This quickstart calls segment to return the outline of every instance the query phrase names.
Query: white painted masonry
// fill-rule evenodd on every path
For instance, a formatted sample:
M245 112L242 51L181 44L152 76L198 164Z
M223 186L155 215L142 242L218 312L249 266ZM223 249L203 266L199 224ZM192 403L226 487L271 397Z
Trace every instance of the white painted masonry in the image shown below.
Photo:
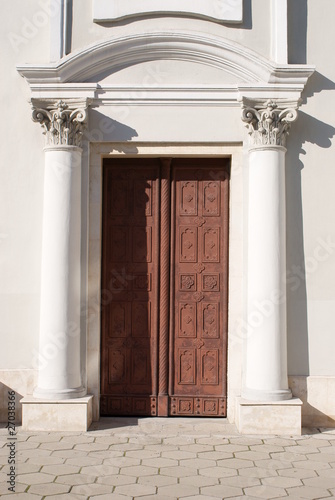
M333 185L335 181L333 142L335 126L332 112L335 68L332 51L335 35L332 24L335 13L334 0L325 0L321 10L317 0L290 3L285 0L227 0L225 4L238 9L243 5L243 18L213 20L209 10L224 3L206 2L207 13L200 13L188 3L182 16L172 12L111 12L109 3L98 0L51 0L33 3L14 0L3 4L3 19L7 20L0 32L5 78L0 81L1 106L5 120L0 121L0 133L4 143L0 155L0 243L1 247L0 314L0 418L5 414L7 388L13 388L23 400L27 428L43 418L52 429L52 415L58 415L57 430L68 424L63 418L76 395L78 429L89 425L91 408L94 420L99 418L100 350L101 164L105 156L231 156L230 207L229 314L228 349L228 418L244 432L252 431L252 419L262 411L269 432L299 431L300 410L304 425L335 426L333 398L335 339L333 333L335 246ZM268 101L273 102L273 111L298 110L298 117L291 127L287 143L248 144L260 122L255 113L269 108ZM62 140L44 147L40 127L31 121L31 107L45 110L38 122L52 115L43 125L48 138L48 122L57 126L56 110L85 110L87 119L62 128ZM285 138L288 132L287 121L279 119L279 128ZM67 139L73 131L82 144ZM254 110L247 121L244 108ZM125 10L127 2L112 4ZM119 15L125 16L122 21L109 21ZM271 429L272 416L277 422ZM103 9L97 17L98 4Z

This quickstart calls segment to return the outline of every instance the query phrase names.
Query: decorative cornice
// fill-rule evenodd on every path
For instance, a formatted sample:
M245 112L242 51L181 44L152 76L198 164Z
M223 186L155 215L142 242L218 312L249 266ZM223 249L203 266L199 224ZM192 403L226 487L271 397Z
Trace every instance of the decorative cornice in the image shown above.
M43 126L47 146L81 146L81 141L84 129L87 123L87 113L86 111L87 103L79 102L66 102L62 100L56 101L35 101L33 98L32 103L33 104L32 117L33 121L38 122Z
M272 100L268 100L262 103L253 102L244 100L242 103L242 121L246 123L250 137L252 146L281 146L285 147L286 141L291 125L297 118L298 114L297 109L297 105L290 106L291 103L279 102Z
M246 47L217 35L187 30L180 32L173 29L169 31L161 31L133 33L127 36L111 38L97 42L67 56L55 63L45 64L32 64L18 65L17 69L22 76L26 78L29 84L73 83L99 81L107 69L111 74L125 67L144 62L166 59L193 62L212 66L233 75L238 84L246 84L265 83L278 85L287 84L298 86L301 93L309 76L314 72L314 67L305 65L282 64L278 65Z

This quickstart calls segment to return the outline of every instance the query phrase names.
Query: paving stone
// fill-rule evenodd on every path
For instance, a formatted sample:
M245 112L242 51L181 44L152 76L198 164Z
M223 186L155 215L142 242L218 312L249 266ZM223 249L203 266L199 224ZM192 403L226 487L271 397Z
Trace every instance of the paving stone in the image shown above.
M140 445L132 443L119 443L121 444L116 444L110 445L109 449L111 450L124 451L122 452L129 451L134 450L134 451L143 449L144 448Z
M334 478L335 476L335 472L334 468L329 469L319 470L318 469L317 475L321 477ZM311 477L310 475L309 477Z
M1 497L4 500L13 500L14 494L15 496L15 500L37 500L42 499L42 496L28 493L14 493L16 494L10 493L12 494L6 494ZM48 500L49 500L50 497L48 497Z
M69 495L70 495L70 500L86 500L88 496L75 494L69 493L71 494L65 494L55 495L48 496L46 500L69 500ZM34 497L35 499L36 500L36 497Z
M265 453L271 453L280 452L284 452L285 450L283 446L273 445L275 444L269 445L263 444L261 445L254 445L250 446L250 450Z
M198 469L198 470L203 468L214 467L216 466L216 462L213 460L208 460L200 458L194 458L192 459L186 459L180 460L180 466L182 466L194 468Z
M93 436L87 436L83 434L84 435L72 436L67 436L63 437L62 442L68 443L74 445L72 446L79 444L84 444L93 443L95 439Z
M29 464L35 464L40 466L41 467L44 465L55 464L55 465L59 464L63 464L65 461L65 459L61 457L53 456L48 456L46 457L32 457L28 459L26 463Z
M161 468L160 470L160 474L163 475L182 478L181 477L193 476L197 475L197 469L184 467L178 466L180 467L171 467Z
M106 444L100 443L80 443L74 445L74 449L77 450L89 452L98 451L107 451L109 447L109 445L105 443Z
M156 488L155 486L140 484L129 484L131 485L117 486L115 489L114 493L122 495L127 495L130 497L142 496L147 495L155 495L156 493ZM167 487L170 488L171 486Z
M63 434L55 432L56 433L45 433L41 432L36 435L32 435L28 437L28 441L37 442L39 443L56 442L60 441L63 437Z
M151 467L140 465L138 466L134 466L122 467L120 470L120 474L124 475L140 477L146 475L150 475L157 474L158 472L158 468Z
M178 436L176 437L172 437L163 439L163 443L166 444L174 445L178 446L195 444L195 438L194 438L187 436Z
M335 463L335 454L323 453L313 453L311 454L306 454L306 458L309 460L321 462L331 463Z
M210 436L212 437L207 437L196 439L196 444L202 444L216 446L225 444L229 444L229 442L227 438L224 438L220 436Z
M79 466L75 466L66 464L62 464L58 465L49 465L43 466L41 472L45 473L52 474L56 476L67 474L74 474L79 472L80 468Z
M248 451L248 446L236 444L226 444L222 445L217 445L213 448L215 448L215 451L221 451L227 453L236 453L242 451Z
M69 458L65 460L65 463L69 465L76 465L80 467L86 466L89 465L93 466L95 465L99 465L103 463L103 459L101 458L96 458L89 456L84 457L70 458Z
M162 487L158 487L157 492L157 496L159 497L164 496L176 498L182 498L186 496L196 495L199 494L199 488L195 486L193 486L182 484L177 484L175 485L171 485Z
M145 451L155 451L161 454L161 453L170 451L175 450L176 450L176 446L174 445L161 444L157 444L155 445L146 445L145 447Z
M229 438L229 442L232 444L243 445L250 446L259 445L263 445L263 440L260 438L246 437L242 436L238 436L238 437Z
M119 457L115 457L107 459L104 459L103 462L105 465L109 465L117 467L121 467L132 466L140 465L140 459L133 458L126 456L123 456ZM154 459L152 460L158 460L156 459L158 458Z
M96 443L103 443L103 444L107 443L109 446L113 444L124 444L128 442L128 437L116 436L112 436L96 437L95 440Z
M220 460L228 458L232 458L234 457L232 453L227 453L220 451L211 451L209 452L202 452L197 455L197 457L200 459L215 460Z
M274 477L262 478L261 481L263 485L278 487L287 488L297 486L302 486L303 484L301 480L297 478L281 476L276 476Z
M161 468L163 467L178 466L178 461L176 460L171 459L162 457L156 457L158 458L154 458L146 459L142 460L142 465L143 465ZM182 461L181 460L180 465L184 465L183 462L187 462L187 459L186 461Z
M83 474L90 476L94 476L96 477L101 476L114 475L119 474L120 470L119 467L114 467L110 465L102 464L100 465L85 466L81 468L80 473Z
M249 451L238 452L234 454L235 458L252 460L252 461L265 459L269 459L271 458L269 453L264 453L266 452L247 450Z
M280 476L288 477L292 477L301 479L315 477L317 475L315 471L306 469L301 469L294 468L290 469L284 469L277 471Z
M256 460L255 462L255 466L263 468L266 468L276 470L284 469L288 468L292 468L292 464L286 461L277 460L273 459L269 459L265 460Z
M112 475L108 476L104 476L98 477L98 478L96 482L99 484L107 484L115 486L119 486L123 485L132 484L136 482L137 478L133 476Z
M112 493L112 491L114 487L110 485L103 484L99 484L95 483L96 484L83 484L74 486L71 490L71 494L87 495L85 496L90 497L93 495L97 495L106 494Z
M186 497L184 497L184 500L217 500L217 497L214 497L206 495L207 496L203 495L199 494L201 495L197 495Z
M70 493L69 492L71 487L70 485L66 485L49 482L50 483L44 484L32 485L29 489L29 493L39 494L40 495L45 496L53 494L53 495Z
M301 444L304 446L309 446L314 448L323 447L327 447L331 446L330 443L325 440L323 440L313 437L309 438L311 439L301 440L297 440L297 444L299 445Z
M216 467L210 468L201 469L198 474L208 477L222 478L237 475L237 470L236 470L232 468L228 468L217 466Z
M296 444L296 441L292 438L293 439L278 437L273 437L275 438L270 438L264 439L264 444L282 446L280 447L291 446L292 444Z
M78 457L86 457L87 455L88 454L83 451L75 450L76 449L73 449L69 450L58 450L53 452L52 455L53 456L64 458L64 459Z
M333 476L334 477L325 478L327 477L319 477L303 479L302 482L303 482L305 486L309 486L313 487L331 489L331 488L335 488L335 470Z
M270 452L271 459L278 460L291 463L295 461L306 460L307 460L306 456L307 455L288 452L286 451L287 452L271 453Z
M41 449L42 448L37 448L37 449L18 451L17 456L21 458L23 460L30 458L37 457L46 457L51 456L52 452L51 450Z
M149 495L133 497L136 499L144 500L148 500L157 499L157 495L156 494L152 495ZM159 500L172 500L170 499L174 497L169 497L160 495L159 498ZM122 496L122 499L126 498Z
M178 460L196 458L197 456L198 455L194 452L185 451L176 450L174 451L163 452L162 454L162 457L164 457Z
M83 453L83 457L84 456L101 459L101 460L110 459L116 457L120 457L124 456L124 452L120 451L111 450L107 450L105 451L97 451L85 453L86 452L79 452L79 451L76 453Z
M24 474L20 475L20 482L29 485L46 483L51 482L55 479L55 475L46 474L39 472L40 473L36 473Z
M48 442L44 443L42 442L39 449L44 450L56 451L57 450L73 450L71 449L75 446L72 443L60 441L58 442Z
M252 461L250 460L245 460L234 458L230 458L226 459L217 461L218 466L231 468L236 469L240 469L244 468L253 467L254 465Z
M293 467L297 468L314 470L317 471L324 469L329 469L331 468L329 464L327 463L314 461L310 460L294 462L292 462Z
M244 476L258 478L263 478L275 476L277 475L277 471L273 469L263 468L253 466L255 467L241 469L239 470L239 474L240 476Z
M7 479L7 477L4 482L0 483L0 496L2 499L3 495L5 495L9 493L8 486L10 486L6 483ZM27 484L22 484L19 482L19 478L17 475L17 480L15 490L17 494L20 493L24 492L27 488Z
M259 478L243 476L233 476L231 477L227 477L220 479L220 484L222 484L226 486L233 486L238 487L245 488L249 486L257 486L261 484L260 480Z
M198 476L189 476L178 479L180 484L185 484L193 486L201 487L215 485L219 484L219 479L216 477L211 477L200 475L196 475Z
M17 474L21 475L22 474L30 473L39 472L42 466L43 465L37 464L35 464L27 462L25 463L17 463L16 466Z
M201 495L204 495L217 497L223 499L236 496L239 495L243 495L243 491L242 488L222 485L210 486L201 488Z
M155 458L160 456L160 454L158 451L146 450L135 450L133 451L127 451L125 454L126 457L136 458L140 460L141 460L145 458Z
M315 499L330 497L332 495L324 488L317 488L309 486L298 486L300 487L289 488L287 489L287 493L292 494L296 494L296 495L301 497L301 498L314 500Z
M177 478L169 476L164 476L160 475L156 474L158 475L149 476L145 476L139 477L137 482L140 484L146 484L154 486L165 486L175 484L177 483Z
M57 483L73 485L94 483L96 476L90 476L83 474L72 474L68 475L65 475L57 477L56 480Z
M149 435L150 436L134 436L129 438L129 443L144 445L146 446L150 444L161 444L162 440L162 439L158 437L154 437Z
M16 448L20 450L29 450L38 448L40 445L41 444L37 442L27 441L23 441L25 442L16 443ZM57 443L52 443L55 444Z
M192 444L188 445L184 445L178 447L182 451L189 451L193 452L198 453L206 451L214 451L214 447L210 445Z
M308 446L309 447L305 446L293 445L295 446L291 446L285 447L285 451L290 453L294 453L300 455L304 454L303 455L311 453L319 453L319 451L317 448L313 449Z
M267 500L269 500L273 498L276 498L286 496L286 493L284 488L275 487L264 485L260 485L262 486L256 486L245 488L244 493L247 495L253 496L257 498L263 498Z
M132 497L128 496L120 495L112 493L110 493L105 495L101 495L95 496L95 495L90 497L90 500L132 500ZM140 498L144 498L146 497L142 497Z

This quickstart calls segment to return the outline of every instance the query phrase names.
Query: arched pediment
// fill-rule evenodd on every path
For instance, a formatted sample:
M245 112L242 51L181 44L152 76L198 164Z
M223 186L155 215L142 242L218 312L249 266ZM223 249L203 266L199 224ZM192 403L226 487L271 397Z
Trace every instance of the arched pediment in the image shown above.
M193 31L185 32L170 31L133 34L117 38L111 38L97 42L67 56L56 63L41 65L21 65L17 68L21 75L25 77L30 84L47 83L73 83L98 82L101 74L112 73L129 66L150 61L163 60L175 60L192 62L213 67L234 76L235 84L270 84L295 83L303 86L313 69L304 65L279 65L270 61L251 50L237 43L218 36Z

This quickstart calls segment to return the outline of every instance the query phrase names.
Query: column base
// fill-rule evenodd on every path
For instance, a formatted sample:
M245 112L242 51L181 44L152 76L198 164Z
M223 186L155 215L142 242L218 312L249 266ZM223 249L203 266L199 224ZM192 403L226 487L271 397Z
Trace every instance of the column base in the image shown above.
M284 401L270 401L257 402L240 398L236 398L236 425L238 430L241 434L284 435L301 435L301 420L302 402L299 398L294 398Z
M47 389L36 387L33 392L33 397L36 398L46 400L65 400L77 398L80 398L86 395L86 390L84 387L80 387L73 389L69 389L58 391L51 391Z
M92 422L92 406L93 396L89 395L81 398L56 400L39 399L32 397L25 397L21 399L22 409L22 429L26 431L87 431Z

